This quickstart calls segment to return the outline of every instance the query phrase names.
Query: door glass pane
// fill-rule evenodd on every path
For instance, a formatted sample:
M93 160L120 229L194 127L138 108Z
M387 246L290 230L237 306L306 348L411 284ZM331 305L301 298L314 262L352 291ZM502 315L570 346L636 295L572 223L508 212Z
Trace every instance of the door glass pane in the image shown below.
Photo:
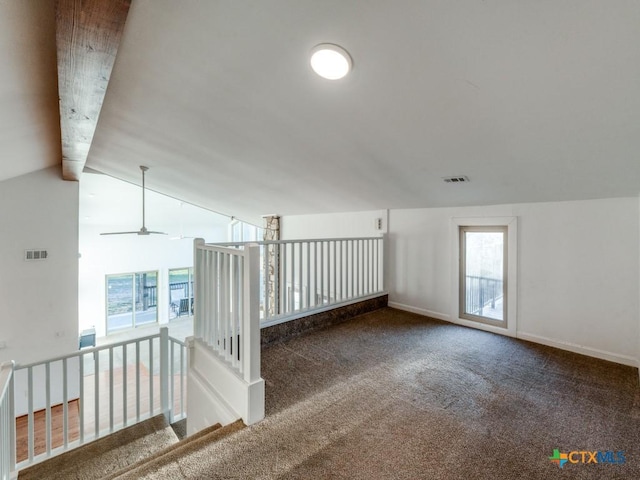
M185 268L181 269L174 269L169 271L169 309L169 319L175 319L184 316L188 316L192 314L193 302L193 291L192 268Z
M465 294L464 313L468 315L480 316L499 321L504 320L504 258L504 231L464 231L465 257Z
M243 224L243 241L257 241L257 238L256 227L252 225L248 224L244 223L246 224Z
M157 322L157 272L144 272L135 274L135 326L143 325Z
M126 275L111 275L107 276L107 332L133 327L133 275L128 274Z
M242 225L241 223L236 221L237 222L232 223L231 228L231 241L234 242L240 242L243 240L242 237Z

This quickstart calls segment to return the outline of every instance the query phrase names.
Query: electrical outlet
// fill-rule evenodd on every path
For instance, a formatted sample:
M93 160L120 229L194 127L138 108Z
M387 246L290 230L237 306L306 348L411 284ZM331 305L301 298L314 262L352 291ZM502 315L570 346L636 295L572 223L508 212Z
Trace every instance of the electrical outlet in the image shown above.
M65 336L65 332L63 331L59 331L55 332L55 337L60 338L64 337Z

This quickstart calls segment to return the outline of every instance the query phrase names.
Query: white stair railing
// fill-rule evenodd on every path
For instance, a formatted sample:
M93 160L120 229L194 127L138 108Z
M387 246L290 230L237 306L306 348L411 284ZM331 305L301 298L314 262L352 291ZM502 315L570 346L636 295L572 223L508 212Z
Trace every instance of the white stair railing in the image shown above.
M257 245L245 245L242 249L221 247L205 244L203 239L197 239L195 243L194 260L194 289L195 293L194 316L194 336L204 342L248 382L257 381L260 377L260 329L258 312L259 292L258 284L259 252Z
M266 327L384 294L384 236L376 237L291 240L257 242L260 247L260 282L261 286L260 307L261 327ZM244 248L247 242L214 244L220 247Z
M15 468L15 420L13 404L14 399L13 384L14 362L8 362L0 365L0 480L9 480Z
M87 349L33 364L12 366L8 393L2 392L2 442L0 449L1 468L5 469L4 459L9 458L9 468L18 470L162 413L172 422L185 417L187 366L185 343L169 337L167 328L163 326L158 334ZM61 434L55 434L54 424L61 424ZM16 449L16 441L27 448ZM2 378L6 376L7 369L3 365ZM5 432L10 432L13 438L6 439ZM36 422L41 426L36 430Z
M206 244L201 238L194 241L194 340L189 342L189 405L190 425L198 430L218 421L222 423L241 418L249 425L264 418L264 382L260 377L260 328L384 294L384 237L357 238L274 241L251 243Z
M188 405L190 433L218 422L227 424L241 417L246 424L252 424L264 418L264 381L260 376L259 265L259 247L255 245L245 245L241 248L229 248L205 244L201 238L194 241L194 338L189 343Z

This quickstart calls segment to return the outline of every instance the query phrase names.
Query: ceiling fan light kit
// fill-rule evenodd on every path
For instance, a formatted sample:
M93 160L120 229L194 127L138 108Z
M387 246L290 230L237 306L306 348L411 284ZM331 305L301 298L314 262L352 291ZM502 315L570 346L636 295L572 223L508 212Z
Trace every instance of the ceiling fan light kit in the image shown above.
M143 236L147 236L152 234L167 235L167 233L158 231L152 231L147 229L145 223L145 189L146 191L145 182L145 172L149 170L149 168L145 166L139 166L142 173L142 224L141 228L137 231L110 232L102 233L99 235L120 235L135 234Z

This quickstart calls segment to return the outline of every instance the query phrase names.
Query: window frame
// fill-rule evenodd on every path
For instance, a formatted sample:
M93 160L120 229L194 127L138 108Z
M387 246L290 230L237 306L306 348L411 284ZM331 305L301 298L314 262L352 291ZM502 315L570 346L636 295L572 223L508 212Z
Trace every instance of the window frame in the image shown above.
M451 217L451 237L453 245L451 284L451 310L450 319L454 323L469 327L509 336L516 337L517 327L517 277L518 217L511 216L507 217ZM506 271L504 279L507 285L504 301L506 302L505 313L506 322L497 324L482 322L472 318L465 318L460 315L461 293L460 281L461 271L461 238L460 227L506 227L506 240L505 244L506 250L505 265Z
M159 323L159 284L160 274L159 270L142 270L142 271L111 273L105 274L105 293L104 297L105 301L105 334L107 335L116 334L120 332L133 330L137 328ZM132 322L130 326L119 328L109 328L109 277L123 277L126 276L132 276ZM136 275L149 274L156 274L156 310L155 321L136 325Z
M460 259L459 270L458 317L464 319L478 322L502 328L507 328L509 322L508 307L509 278L508 277L508 227L503 225L475 226L462 225L458 227L459 235L459 241L458 246ZM466 263L467 259L466 250L466 232L477 233L487 233L498 232L503 234L502 262L503 266L502 270L503 316L502 320L498 320L487 317L466 312Z

